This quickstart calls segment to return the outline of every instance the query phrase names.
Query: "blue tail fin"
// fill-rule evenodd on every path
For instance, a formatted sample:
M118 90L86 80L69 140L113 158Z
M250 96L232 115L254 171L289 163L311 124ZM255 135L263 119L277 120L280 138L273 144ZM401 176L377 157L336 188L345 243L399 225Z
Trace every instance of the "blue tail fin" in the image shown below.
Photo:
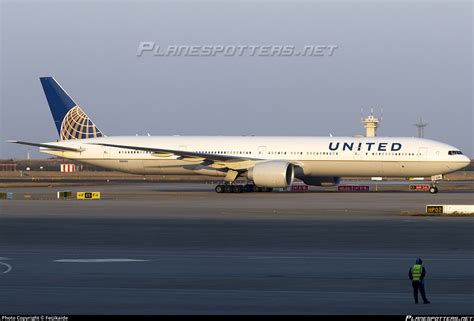
M56 81L53 77L41 77L40 80L50 108L57 130L61 140L92 138L105 136L82 110L72 99Z

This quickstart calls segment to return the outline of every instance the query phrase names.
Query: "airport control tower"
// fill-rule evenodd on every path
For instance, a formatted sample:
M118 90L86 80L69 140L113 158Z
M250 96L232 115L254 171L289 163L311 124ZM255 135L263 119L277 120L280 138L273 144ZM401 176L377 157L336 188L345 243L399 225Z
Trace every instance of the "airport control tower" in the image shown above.
M374 137L376 136L376 132L380 122L381 122L382 118L378 118L374 116L373 111L373 107L371 110L371 114L365 118L362 117L361 121L366 129L366 137Z

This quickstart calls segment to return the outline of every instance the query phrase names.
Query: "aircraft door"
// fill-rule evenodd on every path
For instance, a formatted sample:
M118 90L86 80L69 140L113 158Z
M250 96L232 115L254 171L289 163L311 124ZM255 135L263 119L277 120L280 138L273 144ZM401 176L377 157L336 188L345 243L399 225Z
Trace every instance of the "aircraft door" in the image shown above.
M259 146L258 149L258 156L261 158L266 158L267 154L267 147L265 146Z

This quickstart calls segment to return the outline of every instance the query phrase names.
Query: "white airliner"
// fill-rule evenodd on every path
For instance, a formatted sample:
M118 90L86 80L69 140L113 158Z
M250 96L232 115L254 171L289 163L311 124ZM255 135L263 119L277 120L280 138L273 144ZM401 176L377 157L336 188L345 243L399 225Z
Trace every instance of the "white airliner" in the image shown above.
M13 141L9 142L40 147L40 152L120 171L137 174L203 175L219 177L226 183L215 187L216 192L233 192L270 191L274 188L286 187L292 184L295 178L302 180L305 184L317 186L338 184L340 176L375 177L409 177L432 176L431 193L437 193L437 177L466 167L471 162L459 149L450 145L426 139L401 137L295 137L213 136L172 136L168 137L156 136L122 136L108 137L99 130L91 120L52 77L40 78L60 139L54 142L40 143ZM246 178L248 183L243 186L234 183L238 177Z

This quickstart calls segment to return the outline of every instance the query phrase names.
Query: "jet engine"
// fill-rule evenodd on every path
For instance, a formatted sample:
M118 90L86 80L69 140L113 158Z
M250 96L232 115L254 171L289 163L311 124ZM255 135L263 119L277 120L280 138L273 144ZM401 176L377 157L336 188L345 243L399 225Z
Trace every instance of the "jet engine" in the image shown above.
M274 188L286 187L292 184L294 177L294 166L290 162L277 160L275 161L269 161L258 163L253 167L248 170L247 177L254 182L256 186Z

